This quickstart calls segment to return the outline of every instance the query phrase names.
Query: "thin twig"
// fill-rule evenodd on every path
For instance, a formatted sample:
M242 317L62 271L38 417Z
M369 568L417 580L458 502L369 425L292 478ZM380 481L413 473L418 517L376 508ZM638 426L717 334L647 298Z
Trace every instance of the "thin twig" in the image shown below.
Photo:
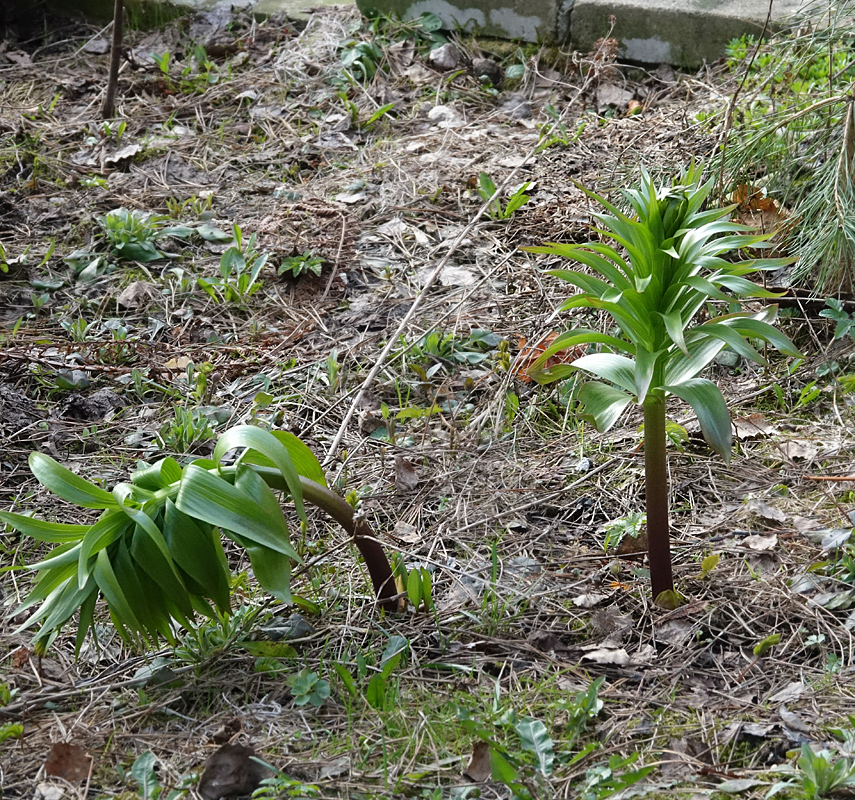
M772 11L774 0L770 0L767 14L762 31L749 61L745 69L741 82L732 96L727 109L724 127L720 138L721 144L721 153L719 177L718 195L722 196L725 170L725 159L727 146L732 123L733 112L738 98L746 82L752 66L761 46L771 20Z

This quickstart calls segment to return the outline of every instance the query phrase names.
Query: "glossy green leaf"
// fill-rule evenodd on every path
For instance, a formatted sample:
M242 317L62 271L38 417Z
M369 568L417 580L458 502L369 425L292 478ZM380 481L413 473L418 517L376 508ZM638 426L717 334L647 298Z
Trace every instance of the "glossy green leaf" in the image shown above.
M421 603L422 591L421 576L419 570L413 569L408 576L406 588L408 599L417 611Z
M636 402L642 404L647 396L648 391L654 378L657 368L657 364L664 351L658 351L651 353L647 349L639 347L636 354L634 378L634 390L636 397Z
M673 310L666 313L660 313L665 325L667 332L671 339L684 354L688 357L690 354L687 348L684 336L684 327L681 314L679 310Z
M554 744L544 723L539 720L527 718L520 721L514 727L520 738L522 749L533 754L539 771L546 778L552 774L554 761Z
M761 339L767 342L784 355L796 358L804 358L803 354L797 349L790 339L773 326L764 321L750 317L746 317L723 321L723 323L746 335Z
M116 501L112 494L89 482L62 466L51 457L39 452L31 452L28 461L31 471L38 481L54 494L63 499L75 505L86 508L101 509L111 508L117 505Z
M720 391L712 381L700 378L693 378L678 384L665 386L666 391L678 396L690 405L696 414L705 439L712 449L719 453L725 460L729 462L731 447L731 425L729 413Z
M134 631L155 642L159 633L169 641L173 638L170 627L170 619L166 616L161 596L163 591L151 581L145 581L145 587L140 579L141 573L132 557L125 541L121 541L112 553L110 560L118 583L121 587L125 598L144 628Z
M578 397L583 407L584 412L592 417L595 427L602 432L607 431L615 424L629 404L634 400L633 396L615 387L597 382L592 381L584 384L579 391Z
M276 514L267 513L254 501L244 493L223 479L191 463L185 470L175 501L176 507L184 513L221 528L224 533L234 532L247 539L263 545L299 561L299 557L289 542L287 526L280 509Z
M143 629L141 624L126 597L121 585L118 580L106 550L101 550L96 557L92 574L107 602L114 620L118 625L119 633L124 638L132 638L129 634Z
M270 433L288 450L298 474L324 486L327 486L324 472L318 460L310 448L294 435L285 431L271 431ZM245 463L251 463L271 467L276 466L272 460L255 450L251 450L241 459Z
M77 565L77 553L80 545L70 546L69 558L65 564L41 571L26 598L14 611L15 616L19 615L36 603L42 601L55 591L57 587L76 577ZM54 551L59 550L66 545L54 549Z
M131 473L131 480L136 486L153 491L164 488L173 484L180 480L182 473L182 468L172 457L167 457L155 463L144 468L138 469Z
M593 374L622 388L628 392L635 394L635 365L632 359L612 353L599 353L580 357L573 362L574 367Z
M229 582L229 569L219 536L212 530L206 531L201 528L194 519L178 510L172 501L167 500L165 508L162 532L169 551L177 565L201 587L203 587L205 595L213 600L221 612L226 612L230 605Z
M78 658L87 633L91 628L94 632L94 611L98 596L98 592L93 588L80 605L78 627L75 639L75 646L74 650L75 658Z
M764 366L768 363L762 356L746 339L730 326L725 325L714 322L709 322L698 326L695 330L723 341L733 350L741 356Z
M0 512L0 521L4 522L25 535L40 541L51 543L60 543L80 541L91 526L48 522L37 518L11 512Z
M94 558L100 551L131 531L134 523L120 511L116 510L108 512L92 525L82 541L78 559L78 585L81 589L88 580L93 564Z
M213 453L213 460L218 463L229 450L241 447L252 449L269 458L280 471L287 483L292 501L299 516L305 521L306 518L298 472L288 450L283 443L268 431L251 425L240 425L226 431L219 439Z
M175 615L182 623L193 616L193 608L186 588L177 571L171 554L162 534L156 524L143 511L139 511L132 515L136 524L129 549L134 562L142 568L152 581L160 587L165 601L177 607L181 616Z

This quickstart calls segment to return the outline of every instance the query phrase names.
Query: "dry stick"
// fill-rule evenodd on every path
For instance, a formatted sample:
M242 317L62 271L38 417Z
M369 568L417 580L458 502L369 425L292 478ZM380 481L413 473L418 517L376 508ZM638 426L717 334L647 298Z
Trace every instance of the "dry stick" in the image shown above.
M727 110L723 132L721 138L721 148L720 171L718 193L720 197L723 189L726 150L732 125L733 113L737 99L747 80L748 75L761 46L771 20L772 11L774 0L770 0L766 19L762 30L749 62L744 72L741 82L732 96Z
M343 420L326 454L323 465L328 466L334 457L349 423L366 392L382 369L389 354L396 344L399 337L403 332L451 257L488 208L501 196L503 191L511 182L522 167L537 153L539 142L529 150L520 164L515 168L482 205L473 218L458 235L444 256L428 278L420 293L415 299L410 308L377 358L374 365L360 387ZM590 76L576 94L576 98L585 90L591 81ZM573 105L572 100L564 109L559 118L559 122Z
M366 392L384 365L386 359L427 295L428 291L435 282L453 254L486 211L502 193L534 151L532 151L521 164L513 169L509 175L483 204L473 218L458 235L442 259L430 275L421 291L377 358L374 365L367 375L349 408L326 454L324 465L329 464L333 458L349 423Z
M115 0L114 5L113 33L112 38L110 67L105 97L101 109L101 115L103 119L109 119L113 117L122 47L123 33L123 0Z

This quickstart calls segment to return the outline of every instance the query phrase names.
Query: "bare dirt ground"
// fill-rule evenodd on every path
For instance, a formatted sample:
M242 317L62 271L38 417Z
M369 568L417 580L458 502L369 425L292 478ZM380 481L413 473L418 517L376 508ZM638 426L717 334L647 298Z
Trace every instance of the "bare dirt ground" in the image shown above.
M851 581L830 568L829 536L851 526L847 485L806 479L851 472L851 408L835 393L810 391L815 367L828 359L829 329L791 308L785 329L810 356L792 375L783 362L764 372L740 361L713 366L736 420L736 455L728 466L709 453L686 406L671 406L677 440L670 456L675 572L687 604L671 612L652 606L642 552L605 553L605 523L643 511L643 462L637 414L604 436L573 419L571 389L537 388L520 374L519 348L570 324L556 312L568 289L541 271L557 264L519 249L548 241L587 241L591 204L572 182L607 190L630 179L640 163L666 176L713 151L714 140L692 122L699 111L721 106L732 89L727 76L615 67L607 53L492 52L488 43L462 42L460 68L441 71L428 58L431 30L390 23L369 28L353 9L320 10L306 25L244 19L183 21L154 33L130 32L113 123L97 119L108 59L97 31L76 26L9 37L0 48L0 237L9 271L0 275L1 508L74 523L80 512L46 494L28 471L27 454L38 449L105 487L125 479L138 460L205 454L228 424L252 421L297 433L323 461L332 485L359 493L364 511L390 553L431 573L433 609L385 615L376 609L356 551L319 515L301 543L309 567L295 574L292 589L306 600L296 615L260 594L243 553L232 548L235 618L187 636L178 650L138 653L121 643L102 613L100 648L88 641L76 661L72 626L38 659L15 611L32 582L25 568L48 549L10 530L1 534L3 613L0 724L24 727L0 744L0 797L59 798L190 795L206 759L222 743L248 745L286 776L269 797L510 797L508 773L484 763L485 753L499 753L515 771L517 797L611 797L642 765L654 768L623 795L709 797L726 790L761 798L777 780L793 780L790 796L806 797L793 753L806 741L846 754L835 730L853 728ZM103 220L115 208L160 215L149 226L187 225L189 234L152 240L161 256L147 262L110 253ZM257 291L225 298L218 264L235 225L267 258ZM479 174L504 187L501 205L526 181L529 201L506 219L483 212ZM322 705L300 705L288 679L303 668L331 684ZM390 644L405 650L380 699L367 688ZM484 56L512 70L499 91L479 80ZM389 341L395 344L356 407L357 392ZM758 660L753 648L776 633L780 641ZM356 679L350 691L336 663Z

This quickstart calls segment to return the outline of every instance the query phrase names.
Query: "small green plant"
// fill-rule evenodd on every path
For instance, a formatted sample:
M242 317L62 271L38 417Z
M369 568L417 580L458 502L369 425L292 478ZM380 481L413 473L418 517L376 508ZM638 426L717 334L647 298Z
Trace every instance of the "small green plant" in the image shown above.
M636 512L621 518L616 519L606 523L605 526L604 551L607 552L613 548L618 548L623 540L627 535L633 538L637 538L642 532L643 527L647 525L647 515L640 512Z
M168 78L169 74L171 56L170 52L167 50L160 55L153 53L149 54L163 76Z
M262 780L259 787L252 794L252 800L279 800L286 797L292 797L298 800L305 800L312 797L320 797L322 793L320 787L314 784L307 784L289 777L280 771L278 774Z
M360 82L367 83L373 78L383 59L383 53L378 43L374 41L357 41L352 39L343 41L340 45L340 60L346 76L351 76Z
M301 706L309 704L317 708L330 696L330 685L328 681L319 677L317 673L305 668L290 676L287 680L295 706Z
M224 251L220 260L220 277L213 279L197 278L198 285L217 302L229 302L242 305L262 287L262 281L258 280L259 274L269 258L269 253L260 254L255 250L256 236L255 232L244 242L241 227L237 224L233 224L234 244Z
M215 434L208 417L199 408L185 408L177 405L174 410L174 417L163 423L158 432L158 445L161 449L179 453L185 453L193 450L203 443L213 439Z
M277 271L278 275L289 273L295 278L310 273L320 277L324 262L323 258L312 254L311 251L306 250L302 254L286 257L283 260Z
M76 343L82 343L87 341L87 334L94 323L87 323L83 316L73 321L63 319L60 323L61 327L65 330L71 340Z
M20 739L23 737L24 727L22 723L17 723L10 722L0 724L0 744L9 739Z
M528 202L530 197L524 193L530 186L530 182L525 182L514 191L509 197L507 203L503 206L500 196L493 198L487 210L490 217L497 220L510 219L516 211ZM479 175L479 194L484 202L489 201L496 192L497 187L491 177L482 171Z
M632 402L643 408L648 548L653 597L669 592L668 603L675 603L671 563L668 520L666 401L669 396L679 397L693 408L707 443L727 461L731 453L731 426L727 406L716 384L698 376L725 346L754 362L767 364L750 340L763 340L788 356L800 355L788 338L771 325L777 310L773 305L758 313L734 312L694 325L695 316L712 298L732 304L734 297L776 297L743 276L753 272L778 268L792 259L757 259L739 262L727 261L723 256L746 248L767 246L768 236L747 234L747 228L726 219L734 207L701 210L714 182L701 183L701 169L694 165L670 185L658 189L645 171L640 188L622 191L635 216L630 217L603 198L578 186L610 213L595 214L599 234L621 249L601 241L584 244L551 244L526 250L569 258L588 266L594 274L557 268L548 272L582 290L564 303L561 309L590 308L607 312L620 333L619 337L589 329L576 329L558 336L529 369L529 376L545 384L581 370L599 379L582 384L577 395L584 415L602 431L612 427ZM551 356L577 345L600 345L603 351L580 356L570 364L547 365Z
M801 754L798 760L798 768L801 774L801 787L805 794L806 800L815 800L832 795L842 789L855 786L855 761L841 756L835 760L829 750L822 750L815 753L808 743L804 743L801 748Z
M835 328L833 334L833 339L837 341L847 336L852 337L852 332L855 327L855 319L844 308L840 300L836 298L827 298L825 302L827 307L819 312L819 316L832 320L835 324Z
M429 570L423 567L418 567L408 571L402 558L395 558L393 562L393 570L399 590L406 593L407 598L417 612L423 606L425 611L429 611L433 608L432 591L432 578ZM389 437L394 441L393 436Z
M163 229L165 220L162 216L123 208L119 208L109 212L98 220L104 236L111 249L111 253L120 259L144 262L154 261L164 256L155 246L156 240L164 234Z
M640 756L637 752L626 758L616 754L611 756L607 762L588 769L581 787L579 796L581 800L603 800L619 793L641 780L651 773L656 768L652 766L631 769Z
M550 103L546 103L543 110L551 120L539 125L539 139L536 152L540 153L547 149L556 145L569 146L576 143L584 131L588 121L582 120L578 121L575 130L572 134L568 133L565 123L561 119L561 113Z
M189 790L196 780L196 776L192 774L184 775L177 787L169 792L165 792L165 788L161 782L156 770L157 759L153 752L149 751L139 756L134 762L127 774L119 767L120 774L126 779L130 778L137 786L139 800L178 800L187 796Z
M362 695L369 706L377 710L386 711L394 707L399 695L398 681L393 679L394 672L398 668L409 648L409 643L403 636L391 636L381 655L379 666L373 673L362 691L350 670L343 663L334 663L333 667L349 697L356 698ZM357 658L357 677L364 680L368 676L369 667L365 657L360 654Z
M391 611L398 608L393 576L385 554L366 523L347 502L326 487L322 469L311 451L293 435L240 424L221 435L210 459L198 459L183 467L170 457L133 471L129 482L118 483L110 492L81 478L41 452L30 453L29 464L34 476L51 492L74 505L102 512L93 524L52 523L18 513L0 512L0 520L29 537L56 545L46 558L30 567L40 573L33 588L16 614L40 604L18 630L42 623L35 637L35 650L43 654L60 631L78 612L77 653L89 628L94 631L94 609L100 596L106 600L113 622L122 638L132 644L154 643L161 638L175 643L177 625L192 631L195 613L214 619L230 610L230 572L219 537L226 535L247 551L256 578L262 588L284 603L290 603L290 563L301 559L290 543L288 526L274 490L287 492L303 525L307 524L304 499L326 511L349 532L364 558L381 605ZM241 451L236 461L226 466L221 459L232 450Z
M197 45L193 52L192 60L183 70L179 86L182 92L190 94L195 93L202 94L211 86L219 82L221 74L217 66L210 60L206 48L202 45Z

